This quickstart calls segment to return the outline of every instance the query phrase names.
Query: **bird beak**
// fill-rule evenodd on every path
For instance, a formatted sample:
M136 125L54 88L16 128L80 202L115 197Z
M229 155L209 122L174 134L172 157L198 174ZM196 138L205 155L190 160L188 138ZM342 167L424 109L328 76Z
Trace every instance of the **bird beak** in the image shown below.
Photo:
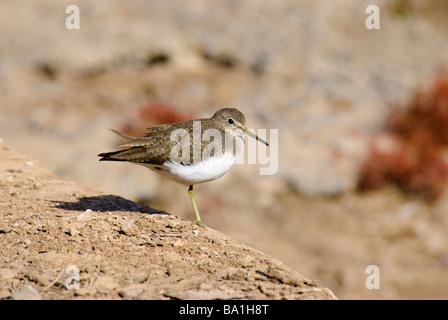
M256 139L256 140L261 142L267 146L269 146L269 144L267 142L260 138L255 134L247 130L247 128L244 128L243 130L243 134L247 134L246 135L255 139Z

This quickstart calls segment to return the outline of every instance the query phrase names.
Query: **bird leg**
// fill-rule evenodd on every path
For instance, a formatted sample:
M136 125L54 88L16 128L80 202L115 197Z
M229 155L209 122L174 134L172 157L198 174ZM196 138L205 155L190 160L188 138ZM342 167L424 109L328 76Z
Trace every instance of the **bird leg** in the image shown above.
M196 205L195 202L194 198L193 185L190 185L189 188L188 192L189 194L190 200L193 206L194 211L196 216L196 222L195 220L194 224L197 224L202 227L206 227L205 226L202 222Z

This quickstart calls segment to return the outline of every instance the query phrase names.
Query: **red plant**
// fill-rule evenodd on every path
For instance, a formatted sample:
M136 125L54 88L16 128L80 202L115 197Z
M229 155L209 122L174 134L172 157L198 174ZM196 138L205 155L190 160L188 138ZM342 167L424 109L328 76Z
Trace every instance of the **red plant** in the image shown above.
M438 75L435 78L432 86L426 89L419 90L414 96L409 105L404 108L397 106L393 108L386 122L386 128L399 137L405 140L412 141L433 143L438 146L444 146L448 145L448 76L444 75Z
M147 105L143 106L138 109L138 115L140 119L150 125L165 124L173 123L177 122L181 122L194 119L192 115L187 115L183 114L176 110L173 106L162 103L154 103Z
M387 184L393 184L400 188L405 193L419 196L428 201L435 201L442 193L448 179L448 166L443 158L443 154L448 144L448 75L437 75L429 88L418 90L408 105L393 107L386 120L385 131L395 142L394 150L384 151L375 142L371 145L367 160L361 168L358 184L359 190L377 189Z
M194 115L192 114L187 115L179 112L173 106L163 103L158 102L145 105L138 108L135 116L130 120L129 120L122 126L121 131L128 135L135 136L140 136L144 135L147 127L160 124L166 124L185 121L194 119Z

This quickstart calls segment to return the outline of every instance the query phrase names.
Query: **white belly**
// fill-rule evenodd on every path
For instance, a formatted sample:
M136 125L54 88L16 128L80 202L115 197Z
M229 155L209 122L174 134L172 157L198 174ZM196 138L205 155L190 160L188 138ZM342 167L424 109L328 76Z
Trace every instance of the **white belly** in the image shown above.
M168 170L159 171L159 173L163 174L169 178L178 182L188 185L193 185L217 179L223 175L229 170L231 169L236 162L237 158L231 153L225 153L222 157L209 159L196 164L185 165L175 162L167 161L163 164Z
M163 165L164 166L140 163L144 166L156 172L165 176L170 179L186 185L193 185L214 180L219 178L232 168L233 166L244 151L244 139L241 137L235 141L237 142L236 155L231 152L224 152L220 158L211 158L195 164L185 165L178 162L173 162L170 160L164 162Z

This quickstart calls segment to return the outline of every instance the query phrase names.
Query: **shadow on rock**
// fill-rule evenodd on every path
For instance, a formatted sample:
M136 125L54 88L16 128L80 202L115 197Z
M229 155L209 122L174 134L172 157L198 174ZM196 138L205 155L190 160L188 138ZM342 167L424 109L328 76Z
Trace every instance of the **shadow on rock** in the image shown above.
M78 201L74 202L58 201L50 201L54 203L59 203L54 207L62 209L76 211L84 211L89 209L95 211L103 212L112 211L135 211L143 213L152 214L159 214L168 215L170 214L164 211L151 208L121 197L113 195L104 195L100 196L85 197L79 198L78 197Z

